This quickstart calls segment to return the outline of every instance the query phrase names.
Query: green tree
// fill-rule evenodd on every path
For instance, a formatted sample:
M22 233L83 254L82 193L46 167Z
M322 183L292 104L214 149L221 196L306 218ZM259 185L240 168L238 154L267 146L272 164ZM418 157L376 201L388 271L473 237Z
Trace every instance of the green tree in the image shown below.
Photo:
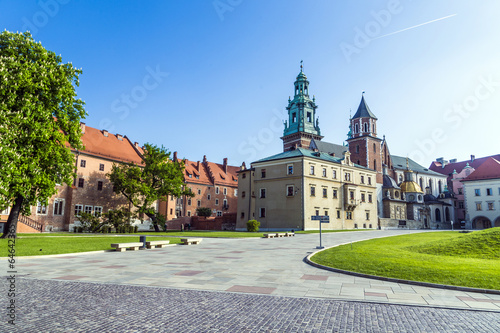
M145 144L142 166L131 163L127 164L114 164L110 173L107 175L114 187L116 193L120 193L128 199L137 210L139 214L144 214L151 219L156 231L160 231L159 224L163 223L164 219L155 209L155 203L159 200L166 200L170 194L176 197L195 195L185 186L183 173L184 167L184 162L174 161L170 160L170 153L163 146L159 147L149 144Z
M100 232L100 231L106 224L107 223L103 222L100 216L96 216L92 214L88 213L82 212L78 218L82 226L83 230L93 233Z
M71 63L62 64L62 58L51 51L46 50L40 43L35 42L30 33L14 33L6 31L0 33L0 209L12 207L2 238L16 238L18 217L20 213L29 215L31 206L39 203L46 204L48 199L56 193L56 184L72 184L74 176L74 157L67 144L76 149L82 149L80 121L85 117L84 102L76 97L75 86L79 85L80 69L75 69Z
M210 208L206 207L200 207L196 209L196 212L198 216L206 217L210 217L212 214L212 212Z
M107 224L112 225L117 231L120 226L121 226L130 224L130 220L135 216L126 208L120 208L122 209L114 210L110 210L106 213L103 214L103 218L107 219Z

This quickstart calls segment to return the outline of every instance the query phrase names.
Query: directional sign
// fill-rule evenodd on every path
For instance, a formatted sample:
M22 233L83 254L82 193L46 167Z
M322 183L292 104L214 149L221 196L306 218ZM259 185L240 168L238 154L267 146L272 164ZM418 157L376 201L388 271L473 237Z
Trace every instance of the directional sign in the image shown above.
M321 222L319 223L329 223L330 221L329 216L327 215L322 215L324 216L319 215L317 216L311 216L311 220L317 220Z

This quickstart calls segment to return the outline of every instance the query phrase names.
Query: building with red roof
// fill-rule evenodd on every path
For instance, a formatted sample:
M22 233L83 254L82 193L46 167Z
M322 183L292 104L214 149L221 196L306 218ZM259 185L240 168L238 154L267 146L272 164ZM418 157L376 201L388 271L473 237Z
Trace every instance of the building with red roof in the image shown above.
M481 229L495 227L500 227L500 161L494 157L489 157L468 176L462 180L464 192L466 211L466 223L468 228L477 229Z

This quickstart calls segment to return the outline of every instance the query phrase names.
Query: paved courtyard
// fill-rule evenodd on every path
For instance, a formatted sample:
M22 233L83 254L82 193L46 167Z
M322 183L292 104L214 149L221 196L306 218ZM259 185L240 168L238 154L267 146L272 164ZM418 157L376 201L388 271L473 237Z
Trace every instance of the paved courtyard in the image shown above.
M72 331L215 332L322 332L328 331L411 332L500 332L500 295L465 292L423 287L356 277L327 271L310 266L303 261L304 257L314 251L319 242L318 234L312 234L278 239L204 239L200 245L174 246L147 251L107 252L24 258L18 258L18 328L23 327L23 332L68 332ZM323 246L329 246L362 239L402 234L396 230L323 234Z

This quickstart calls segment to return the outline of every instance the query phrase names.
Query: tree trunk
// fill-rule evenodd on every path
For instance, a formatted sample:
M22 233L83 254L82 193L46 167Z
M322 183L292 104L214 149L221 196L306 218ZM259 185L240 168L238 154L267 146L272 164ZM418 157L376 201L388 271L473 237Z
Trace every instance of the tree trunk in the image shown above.
M12 208L10 213L6 224L5 225L3 234L1 238L16 238L17 236L17 227L18 219L23 201L25 199L21 196L18 196L15 200L15 202Z
M159 232L161 231L158 225L156 216L157 215L153 214L146 213L146 214L152 221L154 228L155 232Z

